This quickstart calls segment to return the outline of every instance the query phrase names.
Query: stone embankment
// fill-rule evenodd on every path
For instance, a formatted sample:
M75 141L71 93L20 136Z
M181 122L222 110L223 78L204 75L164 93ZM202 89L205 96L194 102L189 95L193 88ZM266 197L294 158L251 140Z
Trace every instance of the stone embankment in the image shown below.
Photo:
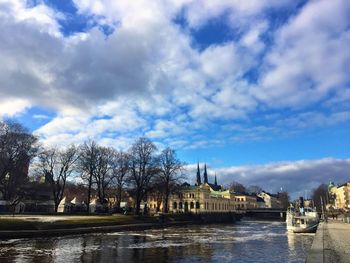
M109 226L98 226L85 227L66 229L55 229L33 230L6 231L0 231L0 239L23 238L44 237L53 236L76 235L80 234L97 233L109 232L128 231L132 231L148 229L157 228L162 228L172 226L180 226L184 225L193 224L193 222L169 222L167 223L146 223L132 224Z
M317 231L311 248L305 263L350 263L350 224L335 220L329 220L328 223L324 222L320 223Z

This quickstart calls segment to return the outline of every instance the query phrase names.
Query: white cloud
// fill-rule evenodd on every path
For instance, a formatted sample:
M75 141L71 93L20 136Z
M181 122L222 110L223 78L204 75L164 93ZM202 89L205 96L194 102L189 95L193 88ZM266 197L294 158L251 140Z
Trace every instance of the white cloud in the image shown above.
M67 141L79 141L90 137L111 140L110 136L132 137L145 134L163 140L172 137L168 144L185 145L184 141L198 140L189 147L204 147L209 141L220 146L227 133L216 139L203 138L197 139L196 135L218 120L224 122L218 133L226 124L237 121L246 121L251 127L252 115L264 114L265 107L278 110L285 107L298 108L298 118L274 123L278 129L295 121L301 130L303 123L317 127L348 121L348 109L338 107L347 103L343 84L350 80L346 71L349 66L349 39L347 11L349 7L346 2L332 1L309 2L276 33L270 31L269 18L263 13L267 10L289 7L294 10L294 1L194 1L112 1L102 0L74 1L80 14L92 16L97 25L83 33L66 36L60 32L59 22L66 17L42 3L33 7L27 7L24 1L0 1L0 58L2 62L0 66L0 115L13 116L32 106L37 106L55 111L58 116L36 131L49 143L60 143L62 136ZM190 28L202 27L213 18L228 13L228 23L240 33L238 39L212 45L200 50L196 49L190 30L174 24L173 19L183 10ZM302 108L322 102L325 108L332 108L330 115L318 112L310 114ZM249 140L260 139L266 135L255 131L253 127L244 137ZM246 75L257 68L261 75L256 84L252 84ZM108 37L99 29L99 25L107 25L116 29ZM270 47L262 40L265 33L270 35L274 43ZM326 101L331 91L334 97Z
M0 98L0 119L3 117L13 117L17 114L21 113L22 112L31 106L31 105L30 101L24 99L10 98L6 98L5 100L1 100Z
M344 88L344 84L350 80L347 70L350 66L350 52L348 48L350 41L350 34L348 30L350 5L348 1L336 0L338 1L309 1L302 10L277 32L275 39L275 43L270 53L266 57L264 64L266 68L258 86L256 87L255 92L257 98L265 102L271 107L285 107L298 108L307 106L311 104L319 102L329 96L330 92L340 90Z
M236 166L213 169L208 166L208 172L212 179L215 172L216 172L218 183L224 185L228 185L234 181L242 183L246 186L253 185L258 185L267 191L274 193L278 192L282 188L290 193L293 198L303 195L307 189L309 197L312 190L322 183L328 184L330 180L339 184L350 181L350 159L343 159L326 158L317 160L309 160L287 161L256 165ZM187 167L188 177L194 183L196 171L196 164L192 164Z
M228 18L232 27L245 27L250 25L252 20L255 20L257 16L261 16L261 15L265 10L284 7L287 6L290 8L294 8L296 1L286 0L254 0L246 1L234 0L212 1L208 1L203 0L199 1L190 1L185 5L186 9L186 17L191 27L198 27L202 26L209 20L218 17L224 13L228 14Z

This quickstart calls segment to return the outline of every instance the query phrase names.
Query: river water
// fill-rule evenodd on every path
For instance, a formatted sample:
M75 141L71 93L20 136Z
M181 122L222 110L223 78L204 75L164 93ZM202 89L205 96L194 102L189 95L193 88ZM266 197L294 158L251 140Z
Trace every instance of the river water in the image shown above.
M27 239L16 239L0 241L0 262L33 262L37 263L46 262L133 262L266 262L304 262L308 250L311 246L314 234L287 234L285 222L243 221L234 224L216 225L194 225L183 227L174 227L163 229L153 229L141 231L133 231L73 236Z

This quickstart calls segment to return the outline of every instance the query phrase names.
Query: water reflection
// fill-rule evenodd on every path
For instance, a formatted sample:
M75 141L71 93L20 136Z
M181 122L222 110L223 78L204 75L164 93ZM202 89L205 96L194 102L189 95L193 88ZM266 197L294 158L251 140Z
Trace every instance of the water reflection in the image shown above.
M123 232L51 238L23 239L1 241L0 246L0 262L97 262L305 262L306 250L311 247L313 236L305 235L287 234L284 222L263 222L243 221L234 225L218 225L177 227L158 230L150 230L130 232Z

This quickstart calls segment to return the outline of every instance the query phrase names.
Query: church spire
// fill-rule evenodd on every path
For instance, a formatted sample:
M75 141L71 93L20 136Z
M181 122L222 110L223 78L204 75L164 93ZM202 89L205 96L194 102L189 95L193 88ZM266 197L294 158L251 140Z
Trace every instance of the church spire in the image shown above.
M197 163L197 184L198 186L201 185L201 177L200 172L199 163Z
M204 183L208 183L208 179L207 172L206 164L205 162L204 171Z
M216 172L215 174L215 181L214 183L217 187L217 181Z

